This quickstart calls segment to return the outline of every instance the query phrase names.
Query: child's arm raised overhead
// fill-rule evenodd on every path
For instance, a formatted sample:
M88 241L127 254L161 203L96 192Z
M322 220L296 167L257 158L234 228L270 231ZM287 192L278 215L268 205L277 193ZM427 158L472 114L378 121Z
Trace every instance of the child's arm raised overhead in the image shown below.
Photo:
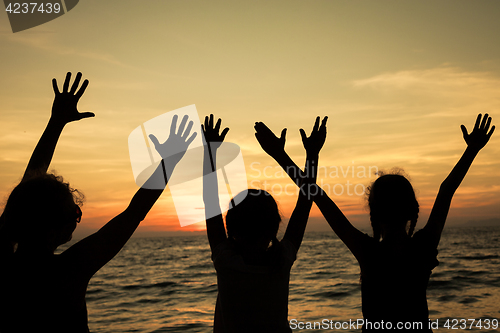
M82 278L89 278L98 270L116 255L128 240L162 193L175 167L184 155L188 147L195 137L196 133L189 136L193 124L192 120L186 127L188 116L184 116L176 134L177 114L173 119L168 139L161 145L154 135L149 135L156 149L163 159L152 175L133 197L128 207L105 225L97 232L74 245L62 254L82 276ZM169 156L171 152L177 153Z
M65 125L70 122L90 117L95 117L94 113L88 112L80 113L77 109L77 103L87 88L89 81L85 80L82 85L77 91L82 75L79 71L74 82L70 90L68 90L72 73L68 72L63 86L63 90L61 93L57 86L57 82L55 78L52 81L55 97L53 103L51 115L50 119L30 158L22 179L25 180L33 176L41 175L46 173L50 164L60 135ZM3 225L3 212L0 218L0 225Z
M90 117L94 117L94 113L88 112L80 113L77 108L78 102L88 86L89 81L85 79L79 90L78 88L82 75L78 73L70 90L68 91L72 73L68 72L65 79L62 92L59 91L56 79L52 79L53 88L55 95L50 119L36 147L33 152L24 174L23 180L33 175L38 175L46 173L52 159L60 135L65 125L70 122L79 120Z
M286 231L284 235L284 239L288 239L294 246L298 250L301 244L312 205L312 198L309 191L316 182L319 154L326 138L326 123L327 117L325 117L320 128L319 123L320 117L317 117L316 121L310 136L308 138L302 128L300 132L306 153L306 161L303 176L306 178L299 180L302 182L297 184L300 188L299 195L296 206L290 218ZM284 153L285 135L286 131L284 131L280 140L280 147ZM302 171L297 168L293 173L298 174ZM283 145L281 148L281 141Z
M452 197L464 178L478 152L486 145L494 131L495 127L494 125L488 133L492 119L486 113L482 119L481 113L477 117L473 131L469 135L465 126L461 125L464 139L467 143L467 147L462 156L448 176L442 183L438 193L428 221L424 229L430 233L435 247L437 247L439 243L442 231L444 227L449 209L451 204Z
M312 195L314 201L333 230L346 245L359 261L361 258L361 241L365 235L353 226L337 206L319 186L313 185L308 192ZM256 133L256 137L262 147L269 155L275 159L278 163L287 173L296 184L300 184L300 178L305 177L297 166L284 150L284 137L286 130L284 129L281 134L281 138L277 138L271 130L264 124L264 123L260 122L255 124ZM321 124L326 126L326 117Z
M207 235L212 252L218 245L227 239L223 221L218 193L217 164L216 159L217 151L229 130L227 127L219 134L221 123L221 119L218 120L214 128L214 118L212 113L210 117L206 116L202 130L204 134L206 145L204 148L203 171L203 198L205 206L206 223Z

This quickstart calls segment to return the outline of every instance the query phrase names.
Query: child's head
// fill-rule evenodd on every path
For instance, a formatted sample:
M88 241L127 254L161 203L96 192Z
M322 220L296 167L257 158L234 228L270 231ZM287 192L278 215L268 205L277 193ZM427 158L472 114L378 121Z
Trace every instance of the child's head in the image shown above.
M46 174L23 181L13 189L7 201L4 211L3 224L0 230L5 241L6 237L10 242L20 245L25 243L46 245L56 247L70 240L77 223L80 219L81 213L79 206L83 201L83 195L63 181L62 177L51 174Z
M256 247L266 249L271 241L277 241L276 237L281 220L281 216L276 202L272 196L264 190L248 189L235 196L233 202L240 202L228 211L226 217L226 226L228 237L245 246Z
M368 202L370 210L370 217L375 239L379 240L382 234L383 229L388 230L395 229L407 226L408 221L410 221L408 235L412 236L418 217L419 209L419 205L416 199L415 193L411 184L405 176L402 175L400 170L397 174L384 174L374 181L371 186L367 188Z

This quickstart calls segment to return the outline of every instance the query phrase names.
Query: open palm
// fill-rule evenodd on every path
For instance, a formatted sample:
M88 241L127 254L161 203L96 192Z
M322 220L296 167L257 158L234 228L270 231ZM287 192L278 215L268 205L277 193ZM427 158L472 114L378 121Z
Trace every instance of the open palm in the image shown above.
M190 121L186 127L188 117L186 114L183 118L176 134L178 116L175 115L172 122L168 139L162 144L159 141L153 134L149 135L149 136L157 151L163 159L173 159L177 162L180 161L186 152L188 147L195 138L197 134L196 132L189 137L193 125L193 121Z
M254 127L256 131L255 136L261 146L266 153L272 157L276 157L280 154L284 153L284 149L286 140L286 128L282 130L280 138L279 138L262 122L256 122Z
M322 121L320 127L319 122L320 118L319 115L316 119L313 129L309 137L307 137L305 131L302 129L300 129L300 133L302 138L303 144L308 154L318 154L323 146L326 139L326 124L328 117L325 116Z
M465 126L461 124L461 128L463 135L464 139L469 147L474 149L478 151L486 145L489 140L495 129L495 126L492 126L490 131L488 132L491 122L492 118L486 113L482 119L482 114L478 114L475 125L472 132L469 134Z
M214 117L212 113L211 115L205 117L204 125L202 125L202 130L206 141L210 146L212 150L219 148L224 140L226 135L229 130L230 129L226 127L219 135L221 125L221 121L220 117L214 127Z
M72 86L68 92L71 77L71 73L68 72L65 79L62 92L60 92L55 77L52 81L55 96L52 108L52 112L51 119L60 123L65 124L73 121L77 121L81 119L95 116L95 114L91 112L78 112L77 105L79 100L85 91L90 81L85 80L79 90L77 90L83 73L78 73Z

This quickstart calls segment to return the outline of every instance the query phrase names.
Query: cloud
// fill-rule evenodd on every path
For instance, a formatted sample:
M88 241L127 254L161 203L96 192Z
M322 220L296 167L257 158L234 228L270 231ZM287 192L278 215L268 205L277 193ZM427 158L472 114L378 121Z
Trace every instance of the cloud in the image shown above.
M25 46L61 56L75 56L98 61L130 69L135 67L123 63L117 59L112 55L106 53L100 52L84 51L63 45L59 44L56 39L57 34L54 31L37 29L37 31L31 31L21 34L5 34L7 40L13 43L21 44Z
M438 68L419 70L406 70L390 73L383 73L370 78L355 80L351 83L355 87L413 89L417 88L428 91L436 91L436 88L456 88L460 89L473 90L480 87L493 91L500 86L500 78L495 77L487 72L468 72L456 67L438 67Z

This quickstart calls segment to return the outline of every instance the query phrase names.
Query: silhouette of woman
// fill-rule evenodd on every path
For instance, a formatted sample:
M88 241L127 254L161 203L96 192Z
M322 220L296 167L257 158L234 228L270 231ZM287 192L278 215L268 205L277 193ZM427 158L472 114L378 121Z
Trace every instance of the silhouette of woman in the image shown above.
M58 89L56 79L52 80L55 96L49 122L31 157L21 182L11 193L1 217L0 234L0 263L2 270L0 277L0 329L1 333L18 332L89 332L85 299L87 285L92 276L119 252L164 190L147 189L166 185L165 173L170 175L183 154L164 158L150 179L135 194L127 208L92 235L78 242L59 255L54 254L56 247L69 241L82 216L81 205L84 197L78 191L71 188L61 177L46 173L54 152L59 136L67 123L95 116L91 112L79 113L76 106L88 84L87 79L77 91L82 76L79 72L69 91L71 73L67 73L62 92ZM188 138L193 122L184 130L187 120L185 116L175 134L176 117L172 125L169 138L162 144L152 137L159 154L174 147L177 152L181 147L185 151L194 138L195 134Z
M305 194L305 191L300 191L296 206L291 216L283 239L280 241L276 238L281 218L276 202L267 191L250 189L235 196L232 201L233 207L227 213L225 230L219 202L217 179L217 151L229 129L225 129L219 134L221 119L214 125L213 115L206 117L203 130L207 144L204 155L204 199L206 211L206 224L208 238L217 275L218 292L214 320L214 332L244 333L249 332L291 332L288 322L288 296L290 271L302 240L312 202ZM318 155L326 137L326 122L320 127L316 124L309 138L304 135L304 143L307 153L305 171L309 176L301 180L302 188L315 181Z
M369 197L370 217L373 230L373 237L368 236L354 227L330 198L318 186L316 191L311 190L314 200L332 229L346 245L357 259L361 269L362 307L364 319L363 332L398 331L408 331L431 332L428 322L428 309L426 295L426 289L431 271L438 263L436 258L437 248L453 196L479 151L486 145L494 130L494 125L488 133L492 119L486 114L483 119L479 113L472 133L468 134L465 125L461 127L467 148L458 162L441 186L427 223L423 229L413 234L419 211L419 207L412 186L405 177L395 174L389 174L379 177L369 189ZM291 171L299 169L283 149L284 136L278 139L264 123L257 123L255 127L257 138L263 149L279 163L293 179L297 178Z

